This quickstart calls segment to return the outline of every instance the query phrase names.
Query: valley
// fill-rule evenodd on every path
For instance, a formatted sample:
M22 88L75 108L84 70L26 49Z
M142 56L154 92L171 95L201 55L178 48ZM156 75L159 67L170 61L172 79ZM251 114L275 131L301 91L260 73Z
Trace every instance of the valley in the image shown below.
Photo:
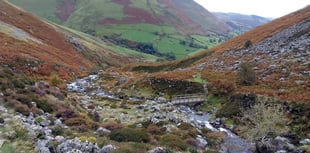
M270 22L256 16L251 17L233 14L221 14L223 20L210 13L192 0L105 0L101 1L95 0L84 1L74 0L40 1L36 0L10 1L0 0L0 153L132 153L306 153L310 152L310 62L310 5ZM258 19L268 23L258 26ZM238 31L230 26L237 26L243 30ZM257 27L247 32L252 27Z
M53 22L88 34L99 38L103 41L112 44L117 47L110 48L114 51L121 52L125 49L131 52L135 52L141 54L142 56L151 55L155 56L155 61L160 61L180 59L189 55L192 55L203 50L209 49L235 36L255 27L249 22L244 22L241 27L240 24L232 26L219 19L196 3L192 0L188 1L183 0L179 1L169 0L158 0L152 1L148 0L136 1L138 0L124 1L115 0L91 1L64 1L44 2L37 0L29 0L25 1L13 0L9 0L14 4L38 16ZM41 7L36 7L37 4Z

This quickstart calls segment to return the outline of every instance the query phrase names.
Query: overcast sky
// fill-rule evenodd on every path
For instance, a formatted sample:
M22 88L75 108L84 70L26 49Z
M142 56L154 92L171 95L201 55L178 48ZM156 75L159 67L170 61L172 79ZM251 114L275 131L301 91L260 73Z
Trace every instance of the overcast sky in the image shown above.
M224 12L228 13L228 12L245 14L252 15L256 15L266 17L270 17L275 18L280 17L305 7L310 4L310 0L195 0L196 2L205 7L208 11L215 12Z

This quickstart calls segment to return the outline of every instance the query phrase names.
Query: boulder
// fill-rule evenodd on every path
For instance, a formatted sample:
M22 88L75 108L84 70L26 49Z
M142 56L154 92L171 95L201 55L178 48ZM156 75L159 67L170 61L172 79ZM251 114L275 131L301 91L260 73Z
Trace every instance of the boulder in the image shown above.
M38 140L35 145L35 150L40 153L54 153L56 152L54 147L51 141L47 140Z
M106 135L110 133L111 133L111 131L105 128L101 127L100 127L96 130L95 134L100 135L98 136Z
M66 139L62 136L56 136L55 139L56 142L61 143Z
M195 145L196 147L201 149L205 149L208 143L207 142L202 136L198 135L196 139Z
M306 138L308 139L301 140L300 143L301 144L306 145L310 145L310 139Z
M0 138L0 148L1 148L5 141L6 140L1 140Z
M111 145L107 145L103 147L101 147L103 148L99 150L98 153L110 153L117 149L118 149L118 147Z

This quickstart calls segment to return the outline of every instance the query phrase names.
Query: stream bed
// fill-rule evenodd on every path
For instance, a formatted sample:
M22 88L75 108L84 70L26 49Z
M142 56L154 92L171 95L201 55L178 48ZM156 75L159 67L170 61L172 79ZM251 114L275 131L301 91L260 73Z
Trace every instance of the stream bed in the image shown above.
M148 99L142 104L130 108L130 110L123 110L119 111L102 107L96 109L100 112L104 112L119 119L122 123L126 124L131 123L138 123L142 121L148 120L154 123L157 123L161 121L167 121L172 122L176 127L179 123L184 122L189 123L198 129L207 128L213 131L218 131L225 132L225 136L224 141L221 146L221 150L218 152L225 153L253 153L253 144L248 142L235 134L229 130L220 125L215 128L210 122L210 118L212 114L204 112L198 112L191 108L187 106L179 105L181 106L175 106L170 103L160 103L153 99ZM98 75L91 75L81 79L79 79L72 83L68 84L67 88L69 92L78 93L81 103L88 101L94 101L94 97L98 97L116 100L121 100L118 96L104 91L97 82L98 79L100 79ZM142 101L142 99L130 98L133 100ZM167 111L167 109L171 109L174 111ZM85 100L85 96L89 98ZM122 112L127 111L126 114ZM146 112L145 110L151 110ZM205 139L207 143L208 140Z

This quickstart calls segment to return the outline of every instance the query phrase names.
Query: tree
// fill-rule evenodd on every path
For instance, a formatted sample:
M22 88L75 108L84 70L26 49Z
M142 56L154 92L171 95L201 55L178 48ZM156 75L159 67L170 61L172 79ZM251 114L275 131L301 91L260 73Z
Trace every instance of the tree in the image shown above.
M241 63L240 68L238 72L238 76L239 82L241 85L252 85L256 83L256 75L252 67L249 63L245 62L246 63Z
M271 134L279 135L280 134L287 131L287 128L285 127L286 123L286 119L283 108L281 105L277 104L271 104L264 101L258 101L256 104L249 109L245 110L242 111L243 116L242 116L241 120L246 126L245 132L244 133L247 138L252 142L261 138L263 138Z

